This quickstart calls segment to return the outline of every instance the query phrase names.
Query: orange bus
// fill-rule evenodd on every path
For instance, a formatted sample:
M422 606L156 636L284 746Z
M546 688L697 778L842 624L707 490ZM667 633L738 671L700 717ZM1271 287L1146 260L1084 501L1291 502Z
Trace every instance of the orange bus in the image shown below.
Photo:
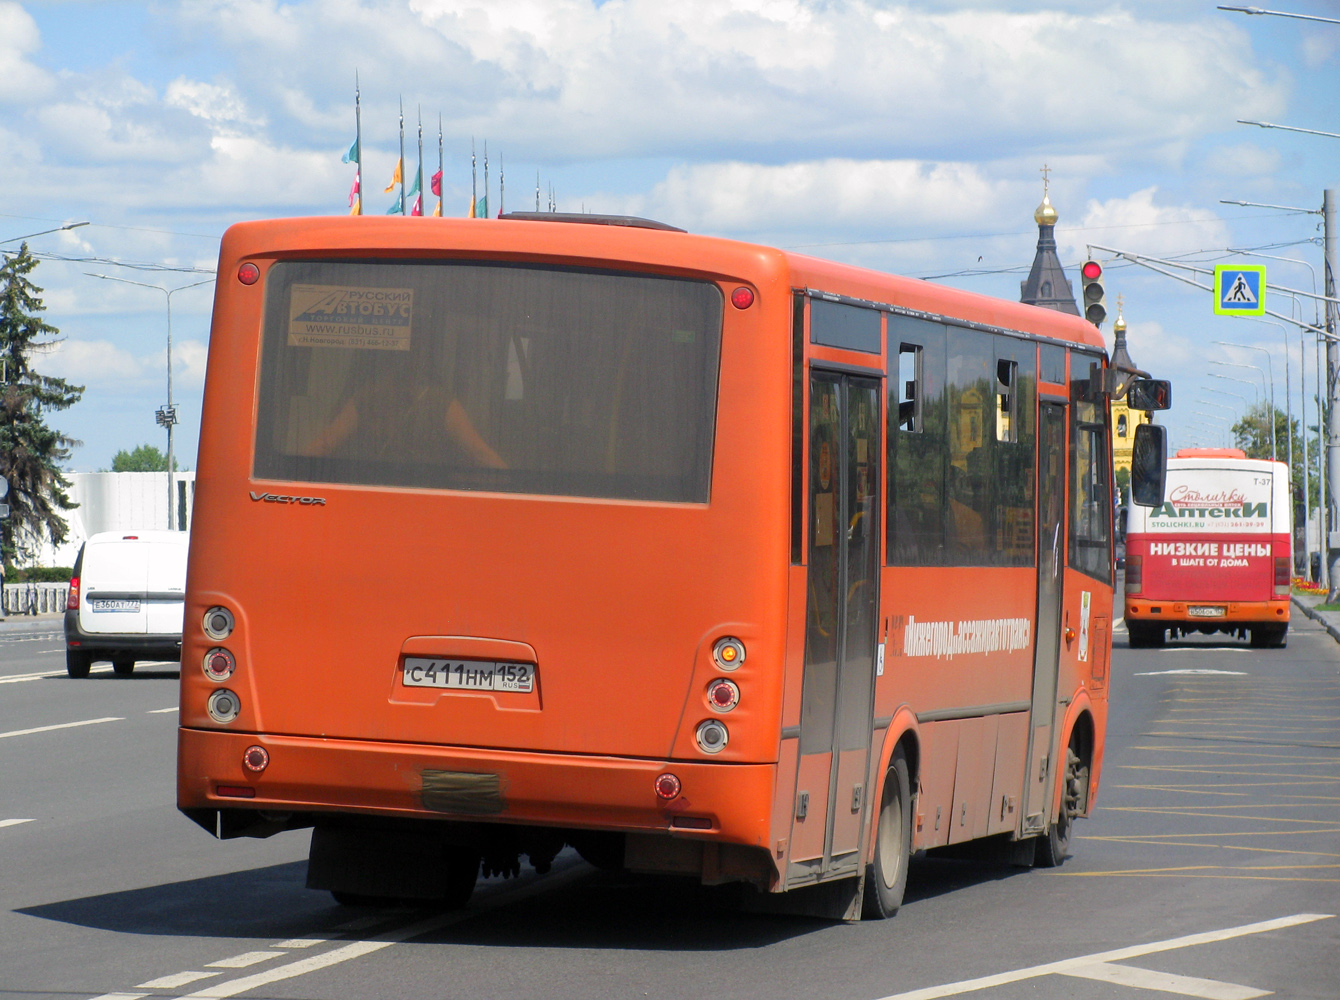
M542 873L565 843L596 864L757 886L760 901L843 917L890 915L899 907L911 852L996 837L1017 862L1061 863L1076 819L1091 810L1103 762L1113 590L1111 469L1102 337L1078 317L624 217L517 215L496 220L300 219L236 224L222 241L203 413L182 661L178 802L184 812L221 839L313 827L308 883L345 901L422 897L462 904L481 875L516 871L523 856Z
M1153 508L1130 507L1128 515L1124 615L1131 647L1163 645L1166 636L1223 633L1250 640L1252 647L1284 647L1290 615L1292 551L1290 471L1284 462L1249 458L1237 448L1188 448L1179 450L1167 462L1165 503Z

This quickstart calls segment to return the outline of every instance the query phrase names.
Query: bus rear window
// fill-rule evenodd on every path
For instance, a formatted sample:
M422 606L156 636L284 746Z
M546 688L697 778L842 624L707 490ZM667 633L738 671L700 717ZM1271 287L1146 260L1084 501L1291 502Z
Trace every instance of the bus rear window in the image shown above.
M254 471L261 479L688 502L708 501L723 307L720 290L711 282L576 269L467 262L279 262L268 274Z

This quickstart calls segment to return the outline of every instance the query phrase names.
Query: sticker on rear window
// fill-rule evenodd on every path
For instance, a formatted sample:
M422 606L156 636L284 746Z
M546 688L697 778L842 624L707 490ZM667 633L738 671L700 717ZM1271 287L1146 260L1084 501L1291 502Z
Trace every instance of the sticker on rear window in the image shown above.
M294 284L290 289L288 346L408 351L410 346L413 298L413 289Z

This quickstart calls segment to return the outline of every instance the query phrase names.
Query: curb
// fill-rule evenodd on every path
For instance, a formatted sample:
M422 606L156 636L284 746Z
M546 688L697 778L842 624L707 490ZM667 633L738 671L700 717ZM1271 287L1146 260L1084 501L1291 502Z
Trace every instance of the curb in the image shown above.
M1291 599L1293 604L1299 608L1308 617L1319 623L1336 641L1340 644L1340 629L1328 622L1320 612L1316 612L1309 606L1300 601L1295 594Z

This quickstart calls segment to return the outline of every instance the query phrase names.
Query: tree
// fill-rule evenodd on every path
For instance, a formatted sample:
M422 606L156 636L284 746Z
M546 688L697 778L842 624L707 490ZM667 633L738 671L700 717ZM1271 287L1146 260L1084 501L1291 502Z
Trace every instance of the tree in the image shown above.
M1232 429L1236 445L1250 458L1271 459L1270 404L1263 401L1250 407ZM1275 428L1275 450L1278 461L1287 462L1289 454L1289 433L1293 434L1293 465L1291 469L1291 480L1296 510L1301 510L1303 491L1303 446L1302 429L1297 417L1290 422L1284 412L1276 408L1274 412ZM1309 494L1314 504L1318 497L1318 479L1314 468L1307 470ZM1312 451L1315 462L1315 446Z
M85 388L35 371L29 366L33 355L49 351L59 342L57 329L40 318L45 308L39 295L43 291L27 277L38 264L24 243L16 255L0 254L0 383L0 472L9 482L10 518L0 521L0 558L6 566L12 566L17 558L31 560L34 546L46 535L56 544L66 539L68 527L60 512L75 508L66 492L70 485L59 468L79 443L45 424L44 411L65 410L80 399Z
M110 472L158 472L167 470L167 458L157 447L146 443L130 451L122 449L114 455ZM174 472L180 468L174 457Z

